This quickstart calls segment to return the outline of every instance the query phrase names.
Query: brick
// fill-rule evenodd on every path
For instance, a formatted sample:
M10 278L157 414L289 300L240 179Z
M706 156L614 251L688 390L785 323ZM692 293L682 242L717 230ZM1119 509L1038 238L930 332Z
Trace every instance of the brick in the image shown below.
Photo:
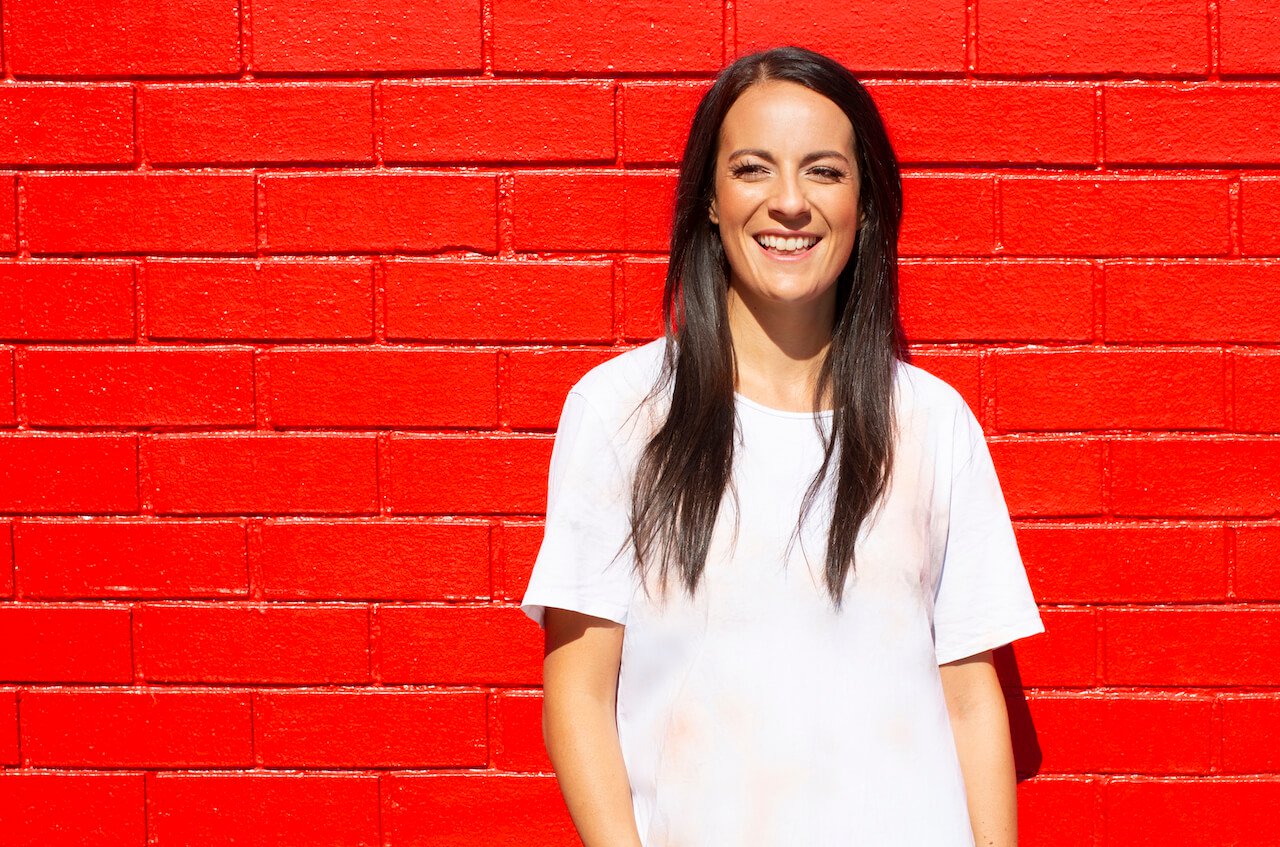
M1000 430L1208 429L1226 425L1224 357L1221 350L1118 348L1079 348L1051 350L1000 350L993 355L997 420Z
M1271 516L1280 504L1280 442L1267 439L1202 436L1153 440L1124 439L1113 442L1110 446L1112 505L1115 514L1178 516Z
M386 265L387 337L399 340L453 340L470 343L510 341L603 342L611 339L613 326L613 275L610 263L603 262L408 261L389 261Z
M0 691L0 764L15 765L19 764L18 722L17 707L17 692L14 690Z
M642 163L675 164L681 159L698 102L710 87L709 81L673 81L657 82L641 81L625 82L621 85L622 145L624 159L629 164Z
M995 250L994 205L994 183L989 177L930 176L911 174L903 176L903 215L899 248L902 255L989 255Z
M262 574L261 583L265 598L276 599L478 600L489 597L489 527L481 523L426 523L415 521L350 521L330 522L266 521L261 525L254 549L255 568Z
M415 71L479 71L481 67L481 3L477 0L459 0L445 3L440 0L376 0L354 4L335 5L321 0L255 0L252 11L253 33L253 68L264 71L285 73L306 72L343 73Z
M1274 836L1274 818L1269 812L1280 799L1280 781L1273 778L1260 780L1187 779L1169 780L1130 778L1110 781L1103 788L1103 811L1106 821L1106 847L1169 847L1194 844L1232 845L1237 844L1263 844Z
M1234 407L1236 431L1268 433L1280 431L1280 351L1266 350L1249 351L1238 349L1234 352Z
M29 422L37 426L107 426L130 427L199 425L214 426L252 425L254 420L253 351L248 348L213 350L150 347L80 348L30 348L24 353L23 388Z
M375 847L380 843L377 775L264 773L244 774L151 774L147 776L147 831L151 844L185 844L194 847L233 844L247 844L280 847L287 845L347 845L351 847Z
M494 553L495 597L510 602L520 602L527 588L534 562L544 534L544 524L505 523L495 532Z
M254 719L255 747L267 767L483 767L488 764L485 691L370 690L366 691L268 691L255 694Z
M1037 777L1017 783L1017 817L1019 842L1040 847L1076 847L1096 844L1095 835L1098 825L1098 786L1093 780L1085 778Z
M265 261L194 262L190 261L147 261L143 270L148 309L148 336L156 339L225 340L283 340L292 338L322 340L371 340L373 336L372 265L362 261L271 260Z
M552 443L550 438L454 436L418 436L392 434L389 448L390 500L392 511L397 514L450 514L539 513L545 508L546 478ZM439 480L449 480L449 485L440 485Z
M81 514L130 513L139 510L137 438L123 435L44 434L0 434L0 512L39 514L77 513Z
M1090 85L1062 84L903 81L876 83L868 87L886 124L897 158L903 163L994 163L1004 166L1011 164L1091 164L1094 160L1094 93Z
M629 340L650 341L663 334L662 302L667 270L667 260L627 258L623 263L621 276L622 306L622 327L624 336Z
M248 253L255 248L253 175L246 173L195 173L133 172L85 174L28 174L23 176L26 194L26 234L32 254L229 253Z
M1107 85L1104 96L1106 158L1108 162L1169 164L1186 163L1221 164L1280 163L1280 146L1274 141L1280 133L1280 86L1230 85L1211 84L1177 85L1144 83Z
M389 774L384 778L382 802L384 835L388 844L410 847L443 847L471 842L475 837L475 821L485 821L484 843L496 847L536 844L542 847L578 847L579 841L554 776L487 774Z
M330 252L380 252L471 249L491 253L496 250L496 179L488 175L422 173L400 171L329 174L267 174L260 179L265 200L264 247L275 253Z
M141 130L146 161L167 164L257 164L307 162L371 162L373 158L373 125L372 86L367 83L301 83L267 84L237 82L199 85L146 85L140 89ZM254 6L254 24L259 10Z
M912 351L911 363L946 382L961 393L967 404L980 415L984 405L981 387L981 360L978 352L942 350L930 350Z
M505 355L506 382L503 386L502 409L509 425L523 429L555 430L567 393L574 383L592 368L624 352L627 348L604 348L525 350L515 349Z
M189 0L178 10L162 0L134 0L106 3L89 0L72 0L52 5L38 0L10 0L5 9L5 60L17 76L134 76L234 74L240 69L238 8L215 0Z
M156 690L149 688L133 690L81 690L29 691L22 696L22 746L27 763L39 767L99 767L122 768L169 767L248 767L254 765L249 692Z
M1241 525L1234 528L1235 552L1235 564L1234 581L1235 597L1242 600L1280 600L1280 541L1280 525L1274 524Z
M376 658L383 682L403 683L509 685L541 685L543 646L538 629L515 606L426 606L390 605L377 608L379 635Z
M413 348L320 349L277 347L260 357L258 396L268 409L273 426L373 427L492 427L497 417L497 353L481 350L428 350Z
M1280 217L1280 178L1251 178L1246 176L1241 179L1241 226L1243 242L1243 252L1246 256L1259 255L1280 255L1280 234L1273 223Z
M520 81L470 81L427 83L387 81L381 85L381 115L384 137L384 156L387 162L478 162L574 160L585 161L613 160L615 153L613 84L604 82Z
M513 211L516 249L520 250L595 251L666 251L674 199L675 176L665 173L627 172L583 172L569 173L518 172L514 180Z
M0 350L0 426L9 426L17 423L16 410L16 395L15 358L14 349Z
M1017 177L1001 179L1002 243L1011 254L1072 256L1077 255L1225 255L1231 248L1228 186L1224 180L1141 177L1076 178L1072 177Z
M1092 335L1092 269L1084 262L1047 262L1035 261L1014 262L955 261L907 261L899 265L901 308L906 335L914 341L940 341L1026 340L1031 341L1088 341Z
M124 263L37 262L0 263L0 300L7 305L0 313L0 337L23 341L54 340L132 340L135 334L134 284L132 265Z
M598 72L602 73L715 71L721 66L723 21L721 4L712 0L698 0L655 7L640 0L616 0L594 6L588 16L581 9L551 0L495 0L493 7L493 63L496 71Z
M1227 773L1273 773L1280 768L1280 699L1273 694L1258 694L1225 695L1220 698L1222 717L1222 772Z
M1094 610L1089 608L1043 608L1040 612L1046 631L1042 636L1018 641L1016 647L1018 678L1023 686L1036 687L1061 687L1082 688L1094 686L1099 678L1097 663L1098 635L1098 621Z
M1141 609L1104 609L1103 617L1105 637L1104 682L1117 685L1180 686L1274 686L1280 683L1280 665L1275 645L1280 643L1280 614L1273 609L1257 609L1221 607Z
M498 691L494 698L495 712L493 720L494 762L503 771L541 772L553 772L553 767L546 751L542 728L542 711L543 699L540 691Z
M240 523L225 521L24 521L15 528L15 550L20 596L39 599L135 597L241 597L248 593L245 529Z
M963 6L941 0L913 0L906 2L867 5L859 8L857 15L849 15L847 6L828 0L806 0L798 5L787 6L787 14L779 14L778 7L761 0L744 0L736 5L737 54L741 55L779 45L794 44L826 53L855 71L882 71L961 72L965 70L965 15Z
M1104 510L1102 495L1104 446L1100 441L1075 438L1021 439L988 442L1010 513L1015 516L1086 515L1101 514Z
M1112 523L1050 523L1040 521L1021 523L1017 530L1017 542L1037 601L1044 603L1086 603L1223 601L1227 598L1226 532L1220 524Z
M256 605L166 604L144 604L135 608L135 633L137 660L141 676L148 681L236 683L346 683L368 681L368 612L365 606L341 605L308 606L277 604Z
M1117 74L1203 75L1208 72L1209 47L1205 5L1195 0L1087 0L1067 6L1043 0L986 0L977 12L977 71L984 74Z
M121 84L34 84L12 83L0 91L0 164L9 166L134 164L133 94L130 86Z
M1273 74L1280 70L1280 17L1276 13L1274 4L1268 0L1234 0L1219 5L1219 69L1226 74Z
M1271 343L1280 333L1280 266L1268 262L1207 262L1105 263L1106 310L1104 335L1107 341L1153 341L1254 342Z
M0 597L13 597L15 580L14 571L14 547L11 533L12 529L12 522L6 521L0 521Z
M0 642L8 645L0 656L0 681L22 682L129 682L133 677L130 643L130 612L128 607L27 605L0 605Z
M159 435L145 445L152 501L158 514L330 513L369 514L377 510L378 496L376 442L373 436L320 434L263 434L235 435L201 434Z
M4 831L6 847L142 847L147 843L144 783L142 774L92 774L0 771L0 831Z
M17 249L16 222L16 192L17 178L14 174L9 176L0 176L0 253L13 254Z
M1213 765L1218 744L1214 698L1207 696L1168 695L1036 694L1030 698L1029 705L1043 759L1039 773L1129 773L1206 774Z

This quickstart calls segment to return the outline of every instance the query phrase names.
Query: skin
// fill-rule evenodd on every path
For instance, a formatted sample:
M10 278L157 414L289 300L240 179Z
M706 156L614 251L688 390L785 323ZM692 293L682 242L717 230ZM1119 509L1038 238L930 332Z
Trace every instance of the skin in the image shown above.
M783 410L811 411L817 371L829 346L834 318L836 277L851 256L861 218L853 125L831 100L792 82L768 81L751 87L730 107L720 130L713 198L708 208L709 225L718 227L730 268L728 300L729 323L738 364L737 391L760 403ZM617 730L615 708L624 626L568 610L546 609L543 729L545 742L571 815L585 847L640 847ZM1016 847L1015 776L1007 713L989 651L939 668L962 771L975 839L978 847ZM753 236L764 231L810 233L820 239L802 258L782 260L764 250Z

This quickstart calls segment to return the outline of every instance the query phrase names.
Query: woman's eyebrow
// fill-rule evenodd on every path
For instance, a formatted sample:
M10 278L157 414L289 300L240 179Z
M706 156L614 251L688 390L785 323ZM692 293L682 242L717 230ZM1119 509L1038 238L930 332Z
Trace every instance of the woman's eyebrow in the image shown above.
M821 150L812 152L804 156L801 162L801 166L817 160L827 158L837 158L849 163L848 157L838 151L832 150ZM755 155L771 163L775 163L773 156L767 151L756 148L743 148L734 151L728 158L732 160L747 155Z

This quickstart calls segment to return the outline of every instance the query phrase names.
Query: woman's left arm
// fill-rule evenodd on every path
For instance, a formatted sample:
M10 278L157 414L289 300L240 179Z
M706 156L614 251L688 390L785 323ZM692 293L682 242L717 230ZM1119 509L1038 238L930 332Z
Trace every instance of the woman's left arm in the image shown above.
M957 661L940 665L940 674L967 795L969 813L976 845L980 847L1017 847L1016 779L1014 760L1006 706L990 650Z

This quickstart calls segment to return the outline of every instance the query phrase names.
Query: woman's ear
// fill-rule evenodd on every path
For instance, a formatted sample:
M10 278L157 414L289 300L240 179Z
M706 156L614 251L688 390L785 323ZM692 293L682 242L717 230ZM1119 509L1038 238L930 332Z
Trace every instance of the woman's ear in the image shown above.
M717 209L716 206L716 199L713 197L708 204L709 218L712 224L718 226L719 222Z

